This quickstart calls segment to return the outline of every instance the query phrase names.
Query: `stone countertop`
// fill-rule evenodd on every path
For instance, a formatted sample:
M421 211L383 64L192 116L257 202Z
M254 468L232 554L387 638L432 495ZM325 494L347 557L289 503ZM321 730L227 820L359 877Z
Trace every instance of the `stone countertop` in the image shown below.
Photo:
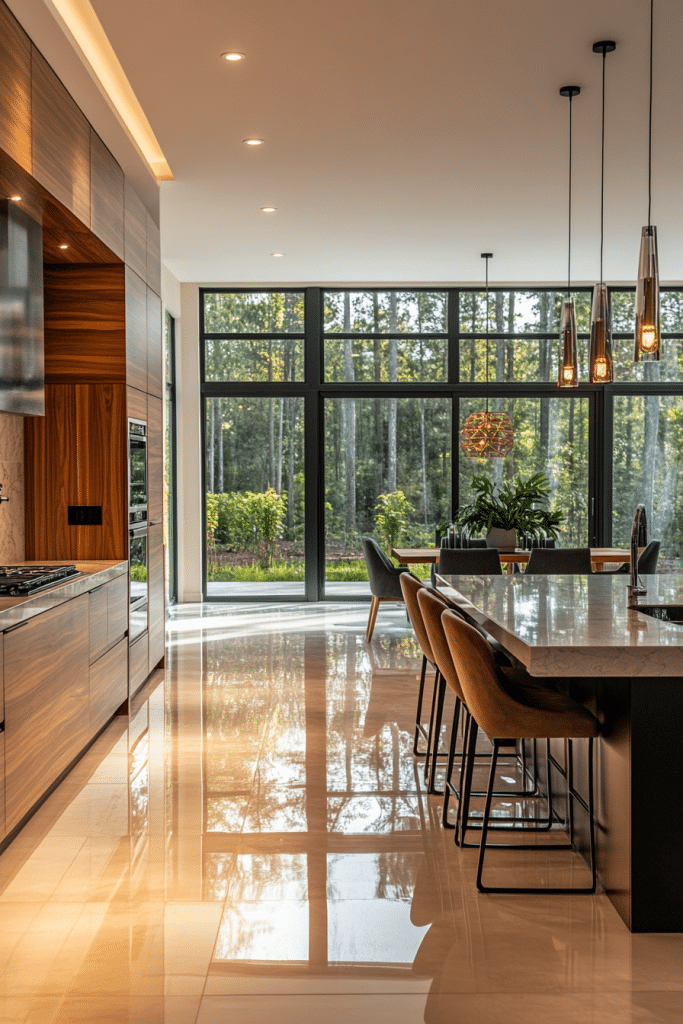
M597 573L592 575L437 576L438 584L450 598L525 665L533 676L683 677L683 625L657 619L628 607L627 574ZM683 574L642 576L648 593L639 599L640 604L683 604Z
M74 564L82 574L76 578L30 595L12 597L0 595L0 632L68 601L126 573L128 569L128 561L73 561L35 560L16 563L18 565L55 565Z

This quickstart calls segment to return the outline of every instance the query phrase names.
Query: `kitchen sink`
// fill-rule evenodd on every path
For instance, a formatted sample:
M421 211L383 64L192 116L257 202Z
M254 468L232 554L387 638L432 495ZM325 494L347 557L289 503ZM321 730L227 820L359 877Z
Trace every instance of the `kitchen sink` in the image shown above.
M666 621L683 625L683 605L662 605L640 604L631 606L635 610L655 618Z

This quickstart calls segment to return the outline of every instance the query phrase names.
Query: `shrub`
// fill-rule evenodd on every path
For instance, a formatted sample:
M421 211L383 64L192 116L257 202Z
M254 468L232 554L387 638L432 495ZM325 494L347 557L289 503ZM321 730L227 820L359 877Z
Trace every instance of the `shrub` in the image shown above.
M413 507L408 501L402 489L397 491L379 495L375 509L375 525L387 549L395 548L405 534L408 514L413 511Z

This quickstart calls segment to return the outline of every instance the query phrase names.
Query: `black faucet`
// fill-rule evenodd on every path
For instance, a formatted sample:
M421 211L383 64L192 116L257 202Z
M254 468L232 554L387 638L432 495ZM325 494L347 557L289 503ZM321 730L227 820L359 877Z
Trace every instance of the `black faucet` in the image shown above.
M646 509L644 504L639 504L635 510L631 535L631 577L630 584L628 588L629 597L637 597L647 593L647 589L642 583L638 574L638 544L641 528L646 536L647 526L647 522Z

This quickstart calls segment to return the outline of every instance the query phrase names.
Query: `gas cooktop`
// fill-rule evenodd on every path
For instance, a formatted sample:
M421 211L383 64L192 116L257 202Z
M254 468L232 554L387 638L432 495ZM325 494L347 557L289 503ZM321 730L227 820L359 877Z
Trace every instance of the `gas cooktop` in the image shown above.
M0 595L13 596L26 595L82 575L75 565L64 565L60 566L50 565L0 566Z

